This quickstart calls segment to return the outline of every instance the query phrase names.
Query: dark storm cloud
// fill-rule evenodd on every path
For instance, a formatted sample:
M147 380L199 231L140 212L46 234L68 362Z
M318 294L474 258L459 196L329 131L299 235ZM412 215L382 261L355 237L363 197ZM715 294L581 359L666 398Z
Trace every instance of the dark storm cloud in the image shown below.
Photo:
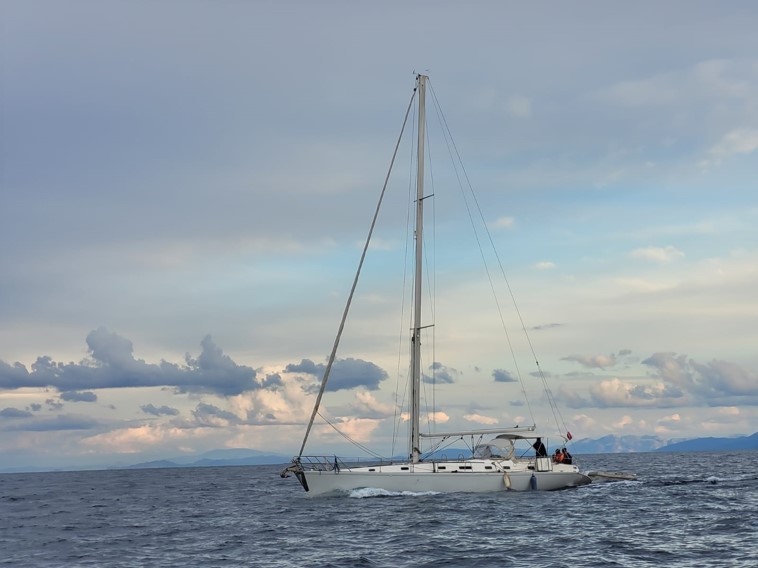
M325 365L316 365L311 359L302 359L299 364L288 364L285 368L285 372L292 373L302 373L319 376L319 375L323 375Z
M83 392L75 391L67 391L60 394L61 400L73 402L93 402L97 401L97 396L95 393L88 391Z
M0 418L6 419L23 418L34 416L31 412L24 410L17 409L12 407L8 407L0 410Z
M155 416L159 416L163 415L170 416L175 416L179 414L179 410L164 405L164 406L157 407L152 404L149 404L140 406L141 410L145 413Z
M47 356L38 357L30 372L20 363L10 364L0 361L0 389L12 389L30 387L52 387L64 392L109 388L147 387L164 386L174 387L179 392L204 392L230 396L257 389L278 384L276 378L267 378L262 385L256 381L256 371L250 367L238 365L213 342L210 336L206 336L201 343L202 350L198 358L185 355L185 366L162 361L158 364L150 364L133 356L133 346L130 340L99 327L86 337L90 358L78 363L57 363Z
M517 379L508 371L501 369L495 369L492 373L493 379L494 377L495 382L517 382Z
M234 414L219 408L213 405L204 403L199 403L195 410L192 411L192 415L199 426L210 427L223 427L235 424L240 424L242 421Z
M387 373L372 362L351 358L335 360L332 367L326 390L332 391L344 390L362 386L370 390L378 390L380 382L387 378ZM325 364L316 364L308 359L304 359L298 364L290 364L286 366L284 371L290 373L304 373L319 378L323 377L326 366ZM308 390L318 390L317 385L308 386Z
M282 380L280 374L274 373L266 376L266 377L261 383L261 388L268 389L274 389L277 387L282 386Z
M422 380L426 383L449 384L455 383L458 377L459 373L456 369L444 365L439 362L434 362L429 368L431 375L423 374Z

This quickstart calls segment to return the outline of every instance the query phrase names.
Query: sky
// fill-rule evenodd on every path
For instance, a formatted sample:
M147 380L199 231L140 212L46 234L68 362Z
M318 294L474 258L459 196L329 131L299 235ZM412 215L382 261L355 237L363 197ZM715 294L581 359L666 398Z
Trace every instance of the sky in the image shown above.
M0 462L3 467L66 467L123 464L240 446L294 456L299 447L418 71L427 73L466 169L561 417L576 439L616 435L652 435L667 439L748 434L758 431L758 26L756 3L670 2L475 2L73 1L8 0L0 8ZM440 169L434 179L435 348L424 359L424 397L438 431L531 424L516 374L521 375L538 425L550 432L552 418L529 360L518 368L488 320L493 314L475 240L460 235L453 219L461 201L442 199L447 180ZM407 368L402 277L407 244L408 152L403 145L392 196L378 227L321 412L353 439L386 455L405 452L404 416L399 410ZM358 454L333 429L318 422L306 452ZM436 159L447 151L430 145Z

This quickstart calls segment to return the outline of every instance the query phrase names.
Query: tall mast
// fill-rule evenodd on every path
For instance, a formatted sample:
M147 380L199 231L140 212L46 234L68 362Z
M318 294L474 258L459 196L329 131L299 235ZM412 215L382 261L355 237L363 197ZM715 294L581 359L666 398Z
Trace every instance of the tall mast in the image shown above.
M417 180L415 246L414 310L414 317L412 339L411 392L410 403L411 443L410 454L413 463L418 463L420 459L420 394L421 372L421 341L420 334L422 326L421 318L422 286L423 228L423 206L425 119L425 93L427 76L420 74L417 76L419 100L417 155Z

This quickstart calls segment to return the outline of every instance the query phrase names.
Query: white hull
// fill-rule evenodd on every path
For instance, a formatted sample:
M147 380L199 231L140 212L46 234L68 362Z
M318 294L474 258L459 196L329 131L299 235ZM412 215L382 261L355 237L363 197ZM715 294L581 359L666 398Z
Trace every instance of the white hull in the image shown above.
M588 484L592 481L574 466L557 466L550 471L536 471L524 468L502 470L495 462L475 462L464 462L472 471L462 471L456 468L459 464L448 462L444 464L437 463L419 464L411 467L407 464L388 466L381 468L356 468L337 470L304 470L298 474L309 496L315 496L364 488L375 488L393 492L436 492L440 493L467 492L477 493L505 491L556 490ZM485 463L494 471L484 471ZM439 465L445 465L445 472L438 469Z

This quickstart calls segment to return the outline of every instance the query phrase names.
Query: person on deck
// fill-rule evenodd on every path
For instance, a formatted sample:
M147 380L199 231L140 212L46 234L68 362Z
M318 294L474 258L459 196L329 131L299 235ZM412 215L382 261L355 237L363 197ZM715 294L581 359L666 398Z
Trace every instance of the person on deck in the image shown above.
M540 437L537 437L535 443L531 446L535 449L536 457L547 457L547 450L545 446L542 442Z
M553 462L556 463L562 463L564 460L564 456L560 449L556 449L552 457L553 457Z
M562 463L568 464L572 464L572 456L565 447L562 450Z

